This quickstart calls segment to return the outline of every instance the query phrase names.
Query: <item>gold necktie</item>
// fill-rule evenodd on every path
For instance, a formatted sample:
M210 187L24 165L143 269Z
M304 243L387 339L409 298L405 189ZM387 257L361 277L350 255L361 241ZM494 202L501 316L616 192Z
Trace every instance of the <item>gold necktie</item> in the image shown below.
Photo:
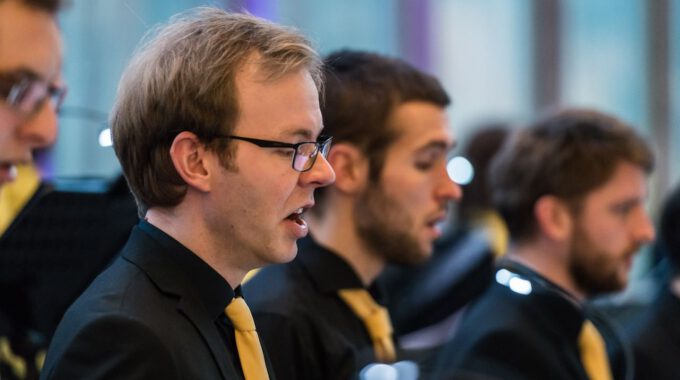
M579 346L582 362L587 373L591 380L611 380L612 376L604 340L599 332L592 322L585 320L579 336Z
M376 303L370 293L363 289L344 289L339 291L339 295L344 301L362 321L370 335L373 345L377 361L388 363L396 360L395 348L392 338L392 327L387 309Z
M269 378L264 358L263 352L256 330L253 318L249 309L243 298L239 297L233 299L231 303L225 308L225 313L231 321L234 326L235 330L236 343L241 364L244 374L246 380L268 380Z
M17 166L17 175L14 181L0 187L0 236L7 229L26 204L34 194L40 185L40 175L36 168L31 164Z

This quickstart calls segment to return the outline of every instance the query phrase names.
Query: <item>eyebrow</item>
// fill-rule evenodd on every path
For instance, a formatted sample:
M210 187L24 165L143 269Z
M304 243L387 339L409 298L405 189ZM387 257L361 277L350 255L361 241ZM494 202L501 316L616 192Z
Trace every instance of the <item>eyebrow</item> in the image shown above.
M33 80L42 80L46 81L42 76L33 70L27 67L21 67L5 71L0 71L0 75L7 77L26 78Z
M611 203L610 206L611 209L625 208L629 208L634 207L640 204L644 204L645 200L640 197L636 196L634 197L628 198L623 200Z
M434 141L430 141L429 143L422 147L417 150L417 152L422 152L430 150L437 150L448 151L452 149L456 146L457 142L456 140L452 141L450 145L446 142L442 140L438 140Z
M303 128L299 128L299 129L284 132L282 136L287 136L294 137L298 136L308 140L309 141L313 140L313 132L308 129ZM322 126L319 131L319 136L321 135L323 130L323 126Z

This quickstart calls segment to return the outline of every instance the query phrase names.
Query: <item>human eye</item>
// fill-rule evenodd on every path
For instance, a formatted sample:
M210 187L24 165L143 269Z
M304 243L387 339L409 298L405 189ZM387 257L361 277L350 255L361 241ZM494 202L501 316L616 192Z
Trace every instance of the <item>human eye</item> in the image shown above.
M280 148L276 149L276 153L283 157L292 158L295 152L295 149L291 147L287 147L285 148Z
M634 209L638 206L638 202L625 202L613 205L611 209L613 213L622 217L625 217L631 214Z
M438 150L429 150L416 156L414 162L414 166L417 170L425 172L431 170L440 163L444 162L445 158L444 153Z
M427 171L431 169L435 164L432 160L417 160L414 164L415 168L421 171Z

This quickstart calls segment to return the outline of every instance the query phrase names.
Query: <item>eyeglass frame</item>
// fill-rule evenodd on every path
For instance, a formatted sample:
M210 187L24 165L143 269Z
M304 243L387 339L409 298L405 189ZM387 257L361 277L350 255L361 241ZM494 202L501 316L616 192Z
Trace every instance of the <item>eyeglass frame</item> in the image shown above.
M289 143L277 141L252 138L234 135L218 135L214 138L221 138L245 141L262 148L289 148L294 149L294 153L291 164L293 170L301 173L311 170L313 167L320 152L324 158L326 158L330 149L332 141L332 136L322 135L315 141L305 141L297 143ZM298 155L298 148L306 144L314 144L316 149L313 155L310 155L311 162L308 168L301 170L296 169L295 166L296 159Z
M58 86L43 79L37 74L29 70L24 69L12 72L0 72L0 100L20 114L26 117L30 117L38 113L44 105L46 101L51 100L54 105L55 111L58 113L62 105L68 89L64 86ZM26 101L26 97L31 95L31 91L38 91L43 92L38 96L33 98L29 104L30 108L26 106L22 107L21 102Z

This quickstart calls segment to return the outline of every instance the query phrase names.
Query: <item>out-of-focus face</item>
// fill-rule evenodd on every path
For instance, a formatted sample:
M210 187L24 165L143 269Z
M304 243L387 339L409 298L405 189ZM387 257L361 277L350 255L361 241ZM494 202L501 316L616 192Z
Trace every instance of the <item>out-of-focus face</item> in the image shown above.
M59 85L61 64L61 42L57 25L53 17L46 12L31 8L12 0L0 1L0 74L3 78L28 75L39 79L43 85ZM34 112L29 115L9 106L3 89L0 93L0 185L11 180L17 164L31 160L31 151L35 148L47 146L53 143L57 134L57 118L55 106L52 102L46 101ZM8 87L5 82L2 87Z
M211 194L213 207L206 211L209 225L216 236L220 236L226 248L242 261L232 264L246 271L270 263L283 263L292 260L297 252L296 241L308 233L307 225L298 213L312 207L314 200L313 192L316 188L331 184L335 179L335 174L326 160L320 153L310 171L298 172L292 168L293 148L263 148L245 141L233 140L229 144L236 144L232 168L223 170L217 178L214 188L219 189ZM308 72L303 70L282 77L274 81L263 79L255 64L249 62L236 76L240 110L239 118L232 134L243 137L292 143L307 141L316 141L323 127L316 86Z
M642 245L654 239L654 228L644 204L647 195L646 186L646 174L641 168L632 164L621 162L616 168L611 179L602 186L588 194L584 200L580 213L574 216L574 230L571 241L570 264L569 270L576 285L585 294L590 296L603 293L621 290L627 285L629 273L634 255Z
M461 199L462 189L450 179L446 171L447 155L455 143L448 127L447 117L444 109L434 104L414 101L400 104L389 118L387 125L398 133L398 137L388 149L379 181L370 184L355 208L355 223L361 237L376 252L384 256L387 262L406 264L415 264L423 261L431 255L433 241L441 235L440 223L445 219L449 201Z

